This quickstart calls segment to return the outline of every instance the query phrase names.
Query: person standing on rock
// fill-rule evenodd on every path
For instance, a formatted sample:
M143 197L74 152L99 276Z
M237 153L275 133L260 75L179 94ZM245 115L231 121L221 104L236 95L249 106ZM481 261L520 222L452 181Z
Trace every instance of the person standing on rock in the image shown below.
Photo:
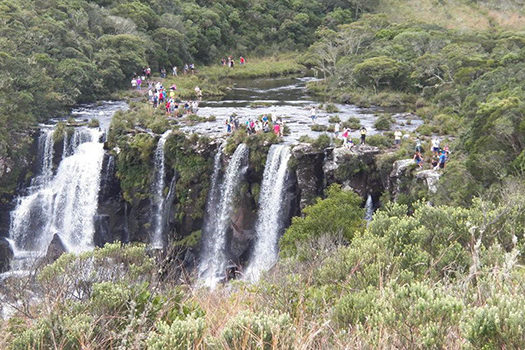
M361 145L364 145L366 141L367 130L363 125L360 130L361 140Z
M310 111L310 116L313 124L314 123L315 125L315 121L317 117L316 107L314 106L313 105Z
M423 165L423 158L420 153L421 152L416 152L413 158L416 163L419 167L420 168L424 167L423 166L422 163Z
M434 155L438 156L439 154L440 146L440 142L438 138L436 137L432 139L432 151Z
M400 145L401 141L402 133L399 129L394 132L394 141L395 145Z
M175 66L173 66L172 70L172 74L173 76L177 76L177 67Z
M444 170L447 159L446 153L444 150L441 153L440 157L439 155L439 168Z
M416 140L416 144L415 151L418 152L422 153L423 151L421 140L420 141L419 136Z
M341 123L337 122L334 127L334 137L336 140L339 136L340 128L340 124Z

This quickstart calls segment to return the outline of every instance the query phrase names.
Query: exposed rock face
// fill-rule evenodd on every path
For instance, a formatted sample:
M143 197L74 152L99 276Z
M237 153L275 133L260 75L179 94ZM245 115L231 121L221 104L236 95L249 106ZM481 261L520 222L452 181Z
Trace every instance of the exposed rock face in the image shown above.
M47 252L44 258L44 262L48 264L53 262L57 260L62 254L66 252L66 249L63 243L60 238L56 233L48 247Z
M10 266L10 262L13 257L13 252L9 244L5 239L1 238L0 239L0 273L2 273L8 270Z
M312 145L303 143L295 146L292 151L292 154L296 161L296 175L297 179L298 195L300 199L299 206L301 210L308 205L312 204L316 198L322 195L324 187L324 178L323 165L325 158L325 154L324 150L317 150Z
M394 201L398 198L399 194L403 192L408 178L410 177L410 173L412 169L416 166L414 160L410 159L401 160L395 161L393 167L392 171L389 176L388 189Z
M439 180L440 176L440 173L436 170L425 170L423 171L417 172L415 176L417 180L420 180L426 183L428 190L432 193L436 193L437 191L437 184Z
M95 218L95 245L102 246L108 242L120 241L127 242L126 211L125 204L121 194L120 184L116 174L115 158L107 152L104 157L102 169L99 197L99 203L98 214Z
M347 187L351 188L364 198L369 194L379 195L383 190L383 186L376 167L376 157L380 152L379 148L366 145L361 146L355 146L350 149L345 147L336 148L332 150L328 150L326 160L323 167L327 186L333 183L339 183Z

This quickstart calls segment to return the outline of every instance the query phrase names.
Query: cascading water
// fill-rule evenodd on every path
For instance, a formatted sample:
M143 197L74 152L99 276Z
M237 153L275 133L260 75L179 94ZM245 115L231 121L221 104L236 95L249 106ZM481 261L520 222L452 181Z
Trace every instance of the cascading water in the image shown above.
M164 246L163 235L165 219L164 213L165 199L163 194L165 185L165 157L164 148L166 140L171 133L171 130L167 130L160 138L155 151L154 161L155 167L154 166L155 172L153 186L152 190L154 195L152 206L153 218L153 235L151 241L152 248L157 249L162 249Z
M259 207L258 218L256 224L256 241L252 255L248 265L245 271L245 278L252 281L258 280L262 272L268 270L274 265L278 257L278 240L282 232L284 224L283 219L284 196L285 182L290 154L289 148L284 145L272 145L269 151L265 167L261 189L259 197Z
M373 204L373 200L371 195L369 194L367 198L367 200L365 204L365 220L368 222L372 221L374 211Z
M43 129L38 141L38 156L41 161L39 165L39 175L32 179L30 188L29 189L29 193L32 193L39 188L47 185L52 178L53 174L53 166L54 144L53 136L55 130L48 128Z
M72 155L64 158L57 169L56 175L33 189L26 197L19 198L15 209L11 213L11 221L9 234L14 250L14 258L11 270L27 268L36 258L44 255L54 235L58 234L66 249L71 252L79 252L92 248L93 244L94 225L93 218L97 211L101 169L104 152L103 145L99 140L101 133L98 129L84 128L75 128L73 139L78 140ZM46 166L42 168L42 176L52 168L45 160Z
M207 207L208 218L205 227L203 238L203 251L201 261L199 268L199 275L204 285L213 288L221 281L226 278L227 259L226 248L226 235L230 224L232 209L232 203L238 188L239 183L245 171L245 164L249 153L246 144L240 144L234 153L226 170L220 189L217 186L220 170L220 156L222 152L222 146L215 159L214 170L212 177L212 186L208 200Z

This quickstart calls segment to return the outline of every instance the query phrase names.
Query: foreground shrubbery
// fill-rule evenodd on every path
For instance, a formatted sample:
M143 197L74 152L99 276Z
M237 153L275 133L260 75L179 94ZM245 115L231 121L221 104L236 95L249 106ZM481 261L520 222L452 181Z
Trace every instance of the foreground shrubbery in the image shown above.
M228 349L339 349L356 347L419 348L518 348L524 343L525 311L525 281L519 253L523 245L524 219L522 210L525 200L519 190L500 206L477 198L472 209L462 209L418 203L412 215L407 215L407 206L392 204L377 212L368 227L343 241L337 233L322 235L323 207L345 193L332 188L326 203L321 201L309 208L305 222L294 223L285 237L299 227L317 232L297 243L302 253L316 258L305 260L291 253L256 285L234 282L228 287L210 291L158 278L157 267L143 246L123 246L113 244L79 256L65 255L39 272L36 285L30 288L20 288L24 281L11 280L3 285L4 305L18 305L18 310L10 320L2 323L0 345L7 349L104 349L108 348L149 349L223 348ZM21 304L15 304L14 300L26 301ZM31 296L39 299L30 303Z

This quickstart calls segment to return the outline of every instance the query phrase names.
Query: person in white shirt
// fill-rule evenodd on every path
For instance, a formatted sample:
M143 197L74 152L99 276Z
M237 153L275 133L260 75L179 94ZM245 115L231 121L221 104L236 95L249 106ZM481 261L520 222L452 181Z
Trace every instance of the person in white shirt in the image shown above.
M395 146L396 145L400 145L401 141L402 133L400 130L396 130L394 133Z

